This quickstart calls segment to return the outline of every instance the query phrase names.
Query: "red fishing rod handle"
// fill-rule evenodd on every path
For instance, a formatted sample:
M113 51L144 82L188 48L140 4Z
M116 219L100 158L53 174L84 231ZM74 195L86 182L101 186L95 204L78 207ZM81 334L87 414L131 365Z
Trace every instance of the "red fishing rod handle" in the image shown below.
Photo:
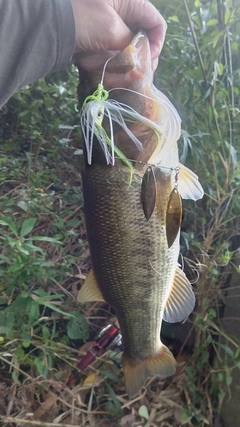
M119 329L117 328L113 325L109 325L101 331L99 336L97 339L95 344L80 361L72 372L72 373L69 377L66 384L68 385L78 376L79 372L79 370L85 370L95 359L102 351L106 349L111 342L117 337L119 333Z

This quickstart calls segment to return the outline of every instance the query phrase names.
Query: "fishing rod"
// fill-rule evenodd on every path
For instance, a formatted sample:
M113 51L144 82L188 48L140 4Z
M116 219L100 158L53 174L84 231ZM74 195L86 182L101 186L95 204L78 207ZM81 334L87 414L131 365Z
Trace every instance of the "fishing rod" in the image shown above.
M93 346L86 354L77 365L75 369L72 372L68 379L66 384L67 386L71 384L73 380L74 380L79 376L80 372L86 369L96 358L98 356L109 347L110 344L113 344L121 349L122 343L122 336L119 329L114 324L110 324L103 328L100 332Z

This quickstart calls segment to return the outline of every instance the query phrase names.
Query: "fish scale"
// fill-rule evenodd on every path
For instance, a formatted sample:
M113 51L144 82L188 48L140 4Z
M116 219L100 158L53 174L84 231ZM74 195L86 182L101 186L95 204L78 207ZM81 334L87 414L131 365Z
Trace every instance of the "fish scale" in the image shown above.
M141 183L143 174L135 173L131 185L129 185L129 170L125 167L94 166L86 168L82 175L85 201L84 205L87 229L94 272L101 291L106 301L115 308L123 336L125 352L130 358L138 354L139 359L158 351L161 323L165 302L172 277L172 266L175 266L178 253L178 241L169 249L167 245L165 228L166 204L171 189L169 184L169 188L162 199L160 214L156 209L150 221L146 221L142 208L140 200ZM166 259L164 264L159 256L160 250L162 259ZM116 286L119 282L120 286Z

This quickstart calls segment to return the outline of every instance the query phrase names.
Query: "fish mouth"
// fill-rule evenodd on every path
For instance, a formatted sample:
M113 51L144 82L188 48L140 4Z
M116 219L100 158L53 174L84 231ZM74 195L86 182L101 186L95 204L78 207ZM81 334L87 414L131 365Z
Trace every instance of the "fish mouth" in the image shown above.
M106 63L104 78L104 86L109 90L117 86L126 87L136 80L142 80L147 72L149 81L149 71L151 68L151 59L149 42L146 34L142 31L135 35L131 43L122 51L104 51L92 53L78 54L75 58L75 63L80 70L80 74L83 70L94 74L93 78L98 84L101 79L101 76ZM153 78L153 70L152 74L151 78Z

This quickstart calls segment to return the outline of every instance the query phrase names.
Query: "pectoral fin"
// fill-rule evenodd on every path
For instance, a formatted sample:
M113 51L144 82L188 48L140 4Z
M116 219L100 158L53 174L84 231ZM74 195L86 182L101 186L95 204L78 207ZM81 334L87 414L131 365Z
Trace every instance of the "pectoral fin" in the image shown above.
M141 201L144 213L147 220L148 221L152 215L153 212L155 207L156 201L156 180L153 167L148 167L145 172L142 180L141 191Z
M173 189L173 191L171 192L167 208L166 217L166 231L168 246L170 248L174 242L179 232L180 226L181 226L182 216L182 205L181 198L179 194L177 189Z
M180 168L178 178L179 179L178 184L178 189L180 194L183 199L190 199L195 201L200 199L204 196L204 191L198 179L198 176L188 168L181 164L179 164Z
M85 281L79 292L77 297L77 301L82 303L96 301L100 301L105 302L105 301L99 288L94 274L93 269L91 269L87 276Z
M192 287L184 272L177 266L175 273L175 275L172 287L164 309L163 318L166 322L172 323L179 322L187 318L192 311L195 305L195 296L193 292Z

